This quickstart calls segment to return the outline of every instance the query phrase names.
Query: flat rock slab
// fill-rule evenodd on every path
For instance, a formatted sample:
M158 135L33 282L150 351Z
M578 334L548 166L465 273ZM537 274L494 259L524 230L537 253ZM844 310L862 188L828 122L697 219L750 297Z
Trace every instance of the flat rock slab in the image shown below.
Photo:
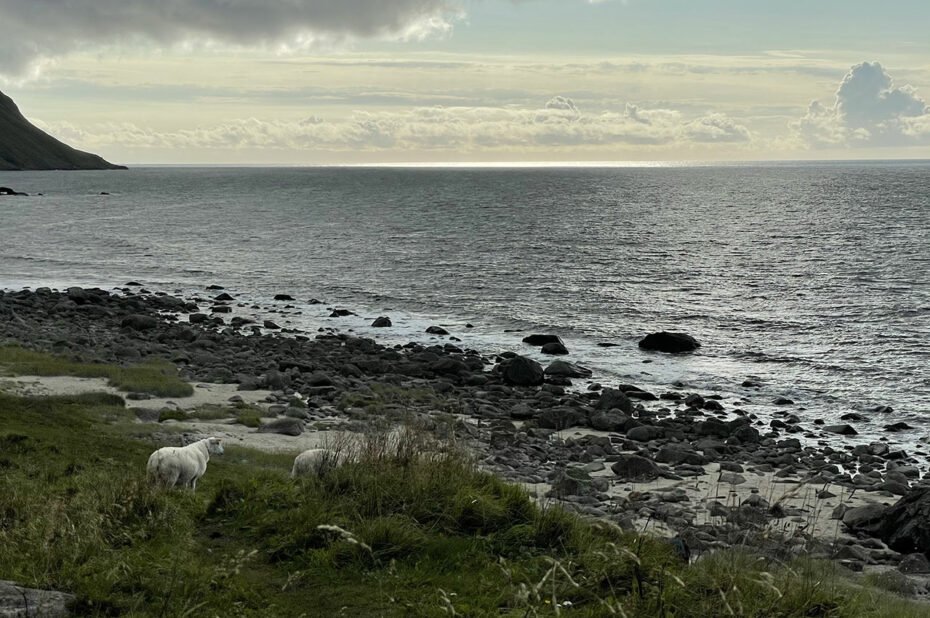
M49 618L66 617L72 615L67 608L68 604L74 601L75 596L64 592L34 589L21 587L10 581L0 580L0 618Z

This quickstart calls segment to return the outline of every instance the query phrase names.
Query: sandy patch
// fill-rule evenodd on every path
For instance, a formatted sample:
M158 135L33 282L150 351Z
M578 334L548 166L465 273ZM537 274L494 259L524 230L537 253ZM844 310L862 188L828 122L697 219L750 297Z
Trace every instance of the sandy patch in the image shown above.
M298 452L311 448L318 448L334 435L334 431L307 431L296 437L270 433L259 433L253 429L226 419L205 421L166 421L160 424L166 428L221 438L232 444L269 452ZM160 410L167 408L188 411L205 405L224 406L230 405L229 398L238 395L246 403L263 407L270 405L266 400L272 392L267 390L238 391L235 384L192 383L195 392L191 397L155 398L138 401L127 401L127 407ZM0 378L0 391L23 396L65 396L93 392L104 392L123 396L127 394L107 385L106 378L83 378L63 376L18 376Z
M0 390L23 396L51 396L74 395L90 392L107 392L125 397L127 393L108 385L106 378L86 378L63 376L17 376L0 378ZM166 408L190 410L206 405L228 405L230 397L238 395L247 403L257 405L264 403L271 392L266 390L246 391L237 391L237 384L192 383L194 394L189 397L154 398L137 401L127 401L127 406L159 410Z

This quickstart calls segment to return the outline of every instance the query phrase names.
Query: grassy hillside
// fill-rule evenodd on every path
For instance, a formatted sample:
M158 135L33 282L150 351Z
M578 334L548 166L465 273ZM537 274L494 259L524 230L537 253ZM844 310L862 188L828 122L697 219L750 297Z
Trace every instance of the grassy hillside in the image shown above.
M96 155L77 150L52 137L31 124L22 114L12 99L0 92L0 170L34 170L125 169L108 162Z
M664 541L624 533L608 523L585 520L555 508L541 509L519 488L478 470L463 455L427 456L434 448L422 434L407 434L399 448L387 448L381 434L364 441L360 462L295 482L288 476L293 455L271 455L231 446L223 457L213 458L196 492L152 490L144 480L144 466L153 445L140 439L150 426L133 424L119 397L104 394L62 398L21 398L0 393L0 579L77 593L79 616L547 616L925 616L927 609L852 582L836 566L810 561L784 565L751 553L716 553L687 566Z

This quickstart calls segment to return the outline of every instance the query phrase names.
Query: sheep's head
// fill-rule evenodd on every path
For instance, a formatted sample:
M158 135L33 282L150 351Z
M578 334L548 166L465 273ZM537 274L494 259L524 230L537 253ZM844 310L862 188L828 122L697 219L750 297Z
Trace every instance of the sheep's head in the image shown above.
M224 452L224 450L220 439L212 437L207 438L207 446L208 450L211 455L222 455Z

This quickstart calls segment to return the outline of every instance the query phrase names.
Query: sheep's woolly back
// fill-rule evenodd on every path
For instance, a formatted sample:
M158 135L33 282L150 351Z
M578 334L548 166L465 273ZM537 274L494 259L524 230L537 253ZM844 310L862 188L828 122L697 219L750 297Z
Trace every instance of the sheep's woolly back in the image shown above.
M194 490L197 481L205 472L211 454L218 455L224 453L221 441L213 436L182 447L164 447L152 453L147 464L147 475L154 484L168 488L176 486L189 486Z
M299 454L295 459L291 475L293 477L305 475L322 475L326 470L337 467L345 463L347 458L343 453L335 451L331 449L319 448L307 450Z

